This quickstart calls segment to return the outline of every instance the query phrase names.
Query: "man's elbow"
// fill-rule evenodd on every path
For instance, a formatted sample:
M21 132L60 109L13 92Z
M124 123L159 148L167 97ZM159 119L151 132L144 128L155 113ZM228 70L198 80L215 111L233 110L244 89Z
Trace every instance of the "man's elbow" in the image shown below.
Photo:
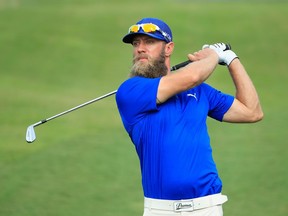
M262 120L264 118L264 114L262 110L260 110L255 112L251 115L250 122L253 123L258 122Z

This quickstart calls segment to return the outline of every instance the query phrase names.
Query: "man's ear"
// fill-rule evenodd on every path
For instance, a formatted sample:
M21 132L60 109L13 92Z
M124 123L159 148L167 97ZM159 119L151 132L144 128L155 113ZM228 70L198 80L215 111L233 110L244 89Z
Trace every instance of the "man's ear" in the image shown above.
M165 47L165 55L166 57L170 57L172 55L174 48L174 42L170 42L166 44Z

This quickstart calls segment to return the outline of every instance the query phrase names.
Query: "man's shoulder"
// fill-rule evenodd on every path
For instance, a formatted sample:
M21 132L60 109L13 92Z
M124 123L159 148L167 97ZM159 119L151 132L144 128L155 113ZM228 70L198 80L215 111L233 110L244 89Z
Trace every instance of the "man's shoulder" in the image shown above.
M123 91L139 90L143 88L150 88L149 86L156 84L156 86L160 79L161 78L148 78L137 76L133 77L132 77L126 80L120 85L118 90Z

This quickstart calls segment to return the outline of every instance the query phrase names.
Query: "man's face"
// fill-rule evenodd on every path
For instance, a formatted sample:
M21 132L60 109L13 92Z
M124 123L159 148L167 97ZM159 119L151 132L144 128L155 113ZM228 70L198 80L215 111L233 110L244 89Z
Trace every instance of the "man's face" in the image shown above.
M136 76L140 76L150 78L154 78L163 76L167 74L168 69L165 63L165 42L153 38L145 35L135 36L135 37L132 43L133 47L133 64L130 75L131 77Z

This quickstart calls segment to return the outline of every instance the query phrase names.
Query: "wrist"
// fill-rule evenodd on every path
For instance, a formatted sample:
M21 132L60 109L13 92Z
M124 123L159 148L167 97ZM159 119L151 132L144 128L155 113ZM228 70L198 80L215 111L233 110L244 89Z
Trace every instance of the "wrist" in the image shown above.
M234 58L229 65L226 66L230 69L228 70L232 69L240 67L238 66L241 65L240 59L237 57L238 58Z
M224 59L225 59L224 61L227 66L229 66L235 59L239 59L239 57L231 50L226 50L228 51L224 51L224 55L225 55Z

